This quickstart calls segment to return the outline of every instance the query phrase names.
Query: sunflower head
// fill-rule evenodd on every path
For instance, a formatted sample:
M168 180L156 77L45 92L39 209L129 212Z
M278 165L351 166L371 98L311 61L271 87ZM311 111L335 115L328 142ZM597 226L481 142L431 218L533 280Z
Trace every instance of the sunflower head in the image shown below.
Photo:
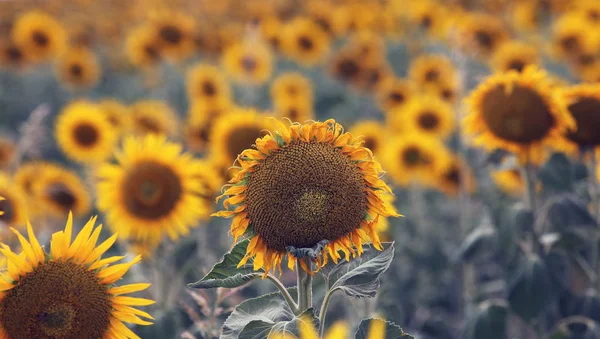
M67 156L76 161L84 163L96 163L105 159L110 155L117 140L117 136L109 121L98 105L85 101L76 101L67 105L61 112L57 119L55 132L57 141L60 147Z
M134 65L140 67L147 68L156 64L159 62L161 58L158 39L155 31L150 26L145 25L136 28L128 33L126 41L126 52L130 62Z
M188 95L191 100L215 101L222 100L230 100L231 95L229 85L225 76L217 67L206 64L198 64L191 69L187 74L187 87Z
M532 65L539 64L540 60L539 51L534 47L524 42L514 41L507 42L500 46L493 54L491 62L493 69L499 72L504 72L514 70L521 73L528 65Z
M172 11L167 11L163 13L151 13L149 23L149 25L154 32L158 49L161 55L169 59L176 60L181 60L190 56L195 47L194 42L195 22L192 16L185 13Z
M2 243L0 253L7 257L9 270L5 280L1 281L2 294L0 298L0 338L111 338L115 337L138 338L123 322L147 325L152 323L140 318L153 319L149 314L133 307L154 304L152 300L130 297L122 295L146 289L150 284L141 283L119 286L113 286L132 266L141 260L139 256L127 264L108 266L124 257L109 257L104 259L100 258L115 242L117 236L113 236L96 247L102 226L94 227L96 217L92 218L82 229L72 242L73 224L70 215L65 229L52 235L50 253L44 253L29 223L27 229L29 240L13 229L23 249L23 253L15 253L7 246Z
M63 218L71 211L76 216L81 216L87 214L90 208L90 196L86 187L82 179L73 171L54 164L43 164L37 163L33 168L37 167L37 173L38 177L32 182L32 196L40 203L40 207L46 212L58 217Z
M350 255L361 255L363 241L370 238L376 248L381 249L381 244L375 230L380 218L398 214L390 210L383 201L382 196L392 192L379 176L381 166L373 159L371 151L361 146L362 141L343 131L342 127L333 120L303 124L295 123L288 127L277 120L275 131L256 140L255 148L242 151L237 160L241 169L230 182L223 194L225 211L217 212L216 216L233 217L231 232L236 240L249 232L252 236L247 252L240 265L254 257L254 269L264 268L266 272L280 270L283 257L287 254L289 267L294 268L294 258L306 254L321 268L328 260L327 252L336 263L340 258L339 249L345 252L347 261ZM306 265L305 270L312 272Z
M470 169L464 160L461 159L456 156L449 156L446 162L442 166L438 176L437 185L441 191L450 196L456 196L463 188L467 193L472 193L476 187L475 179Z
M379 155L382 150L383 150L386 139L385 128L380 122L372 120L364 120L356 123L349 131L352 135L358 138L362 138L363 142L362 146L370 150L375 155Z
M269 48L266 44L259 42L249 43L248 41L231 45L224 51L223 58L223 64L226 71L235 81L244 83L257 84L261 84L267 81L271 75L272 71L273 55Z
M567 111L564 102L554 90L553 84L546 73L534 67L529 66L521 73L514 71L497 74L486 79L475 89L467 100L470 113L463 120L466 132L474 137L474 142L490 150L501 148L512 152L520 156L535 157L543 152L544 146L549 146L562 140L561 136L568 130L575 127L574 121Z
M23 48L15 44L11 41L0 39L0 68L15 69L21 69L30 63L29 56Z
M283 44L282 39L282 32L284 25L277 17L270 17L260 21L260 30L262 38L267 41L273 50L277 51L281 49Z
M525 184L521 175L520 171L517 169L509 169L505 170L496 170L491 173L491 177L494 183L504 192L510 195L516 196L520 196L522 194Z
M573 59L580 55L583 51L589 51L597 47L597 34L589 34L596 30L578 13L574 12L562 16L557 20L553 22L553 32L552 43L554 47L554 53L559 57L569 59Z
M82 47L74 47L65 52L60 58L56 66L56 71L62 84L71 89L80 88L89 88L96 85L101 75L101 71L99 63L94 53L89 49Z
M420 1L411 3L408 12L409 21L415 25L422 32L432 38L442 38L446 33L446 29L448 25L448 17L444 7L434 1L427 0L425 1ZM396 4L400 6L400 2Z
M122 132L128 129L130 123L129 108L120 102L114 99L104 99L98 103L99 107L102 111L113 128L118 132Z
M392 111L402 108L417 92L417 87L415 83L409 80L405 80L396 78L389 78L380 85L375 94L378 105L386 114Z
M508 39L508 34L507 29L502 21L497 17L490 14L472 14L464 18L461 23L460 32L457 36L463 48L483 57L487 57L493 54L498 47Z
M130 117L132 132L137 135L154 134L164 134L170 136L175 135L179 128L178 116L166 102L158 100L142 100L137 102L130 107Z
M600 135L598 132L600 128L600 85L596 84L586 84L584 85L577 85L566 88L561 91L562 96L567 104L567 109L576 122L577 128L572 130L567 131L566 138L580 149L594 148L600 145Z
M21 187L14 183L14 181L6 175L0 173L0 195L5 199L0 202L0 210L4 212L0 217L0 225L12 227L20 227L24 225L29 213L29 207L26 193L25 193Z
M396 114L392 123L395 129L408 131L425 134L444 139L450 136L454 129L455 119L451 106L447 103L435 97L426 95L421 95L414 98L408 103L401 114Z
M311 20L307 18L297 18L285 25L282 34L283 50L288 56L301 63L308 65L314 65L323 59L326 55L329 49L329 35L321 27Z
M413 80L418 85L425 85L438 84L444 82L456 82L458 76L457 71L449 58L441 55L421 55L411 63L409 70L409 78Z
M60 23L54 18L48 14L37 10L24 13L17 18L12 29L11 36L16 45L25 50L27 54L37 61L47 60L59 56L65 49L67 45L67 33Z
M313 90L311 81L300 73L296 72L289 72L280 75L275 79L271 87L271 97L274 103L283 102L287 100L294 100L292 101L300 100L312 102L313 100Z

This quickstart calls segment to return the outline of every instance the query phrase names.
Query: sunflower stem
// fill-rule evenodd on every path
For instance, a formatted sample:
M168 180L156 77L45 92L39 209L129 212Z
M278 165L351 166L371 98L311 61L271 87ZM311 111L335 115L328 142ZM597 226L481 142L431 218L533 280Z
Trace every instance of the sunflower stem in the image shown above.
M296 259L298 295L299 315L303 312L312 307L312 275L305 271L304 270L301 265L301 261L305 261L306 266L311 270L312 268L312 263L309 257L305 257Z
M325 323L326 317L326 313L332 294L338 289L336 288L333 289L326 292L326 293L319 312L319 338L323 339L324 335Z
M525 184L524 193L524 201L526 208L530 210L533 214L535 219L536 206L535 185L535 180L533 174L533 169L530 161L529 156L527 156L524 164L521 168L521 173L523 180ZM534 253L538 253L541 248L538 237L535 230L534 225L530 225L528 230L530 239L529 238L529 242Z
M590 152L590 162L589 167L588 174L590 181L590 193L592 208L593 218L597 223L600 213L600 207L598 199L599 198L598 189L598 178L596 174L597 162L597 158L596 153L594 148ZM592 246L592 260L591 265L595 272L600 272L599 257L599 253L600 251L597 236L594 236ZM600 280L596 275L595 280L596 289L600 289Z
M296 303L291 296L286 288L281 282L280 280L273 275L268 273L267 277L278 289L294 313L295 314L297 314L299 309L298 305Z

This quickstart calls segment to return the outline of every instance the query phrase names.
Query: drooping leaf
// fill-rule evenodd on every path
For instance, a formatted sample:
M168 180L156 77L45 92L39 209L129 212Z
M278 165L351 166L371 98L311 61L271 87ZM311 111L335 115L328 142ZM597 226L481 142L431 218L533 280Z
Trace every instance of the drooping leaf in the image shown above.
M455 260L464 260L462 261L470 262L487 251L493 250L497 244L496 230L492 227L488 225L483 225L476 228L469 233L461 245L456 256Z
M249 240L244 240L235 245L231 251L225 254L223 258L219 263L215 264L207 275L197 282L187 285L192 288L206 289L219 287L234 288L243 285L252 280L261 276L264 271L254 271L252 264L247 264L239 268L237 268L240 261L245 255Z
M568 158L562 153L556 153L551 156L549 161L539 170L538 175L539 180L542 182L544 190L550 190L554 192L568 191L572 188L573 182L572 178L574 177L573 172L573 168Z
M537 255L532 254L523 258L515 275L509 283L508 300L511 310L513 311L526 321L530 321L541 315L544 310L558 297L558 293L555 293L555 288L552 281L552 276L544 260L540 259Z
M548 231L553 232L564 233L573 227L594 229L597 225L595 220L589 211L586 202L574 194L560 194L549 199L542 207L539 212L538 228L542 228Z
M480 304L474 317L470 321L467 327L465 339L505 339L506 337L507 321L509 312L507 304L504 300L489 300Z
M379 251L372 247L365 247L364 252L361 257L354 258L347 262L343 260L336 265L332 263L322 268L321 271L327 283L329 290L341 290L349 296L359 298L375 296L380 285L379 276L388 269L393 259L394 253L394 247L393 243L384 243L384 251Z
M403 329L399 326L390 321L386 321L382 319L374 318L369 318L361 320L361 321L355 334L355 339L414 339L413 337L408 334L404 333ZM380 338L369 338L369 330L374 323L383 323L385 329L384 336Z
M600 328L597 323L587 317L579 316L574 316L562 320L553 328L550 339L600 339Z

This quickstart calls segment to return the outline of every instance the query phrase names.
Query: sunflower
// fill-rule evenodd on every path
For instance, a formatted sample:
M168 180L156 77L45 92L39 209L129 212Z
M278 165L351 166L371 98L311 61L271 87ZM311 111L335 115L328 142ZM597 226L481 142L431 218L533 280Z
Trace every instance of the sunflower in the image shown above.
M299 72L288 72L280 75L274 80L271 86L271 97L273 102L277 105L278 102L284 102L288 100L298 100L309 101L311 104L313 100L313 88L310 80Z
M149 314L133 307L151 305L155 301L122 295L144 290L151 284L141 283L119 286L114 285L132 266L140 261L141 257L134 258L132 262L108 266L124 257L117 256L100 259L116 240L116 234L96 247L102 226L95 227L96 216L90 219L72 242L73 224L70 214L64 230L53 234L49 253L45 253L34 234L31 224L27 225L28 240L17 231L13 229L24 251L18 254L2 243L0 251L8 260L8 270L4 281L0 281L2 291L0 303L0 338L139 338L123 322L133 323L139 325L148 325L153 324L138 317L154 320Z
M120 102L114 99L105 99L99 102L98 101L98 106L103 113L113 129L119 133L129 128L129 108Z
M425 34L433 38L441 38L446 34L448 25L448 13L446 13L445 8L435 1L425 0L427 1L421 1L411 2L408 12L408 20L414 27L418 27ZM397 6L401 6L401 2L397 2Z
M491 63L493 69L498 72L505 72L510 70L514 70L521 73L528 65L533 65L540 64L541 59L538 50L533 46L524 42L516 41L511 41L505 43L496 50L492 56Z
M491 177L495 184L504 192L510 195L515 196L520 196L524 189L524 182L520 172L518 169L509 169L507 170L497 170L491 172Z
M350 333L350 328L346 322L342 321L338 321L332 324L324 335L322 339L337 339L348 338ZM319 334L313 323L311 319L301 319L299 323L299 329L300 339L319 339ZM268 339L290 339L290 334L286 332L281 332L277 333L273 332L269 334ZM384 337L378 338L373 337L369 337L369 339L385 339ZM292 338L296 338L295 336Z
M421 86L448 82L453 83L458 81L458 73L451 60L447 57L440 55L427 54L420 56L413 61L412 62L409 69L409 78L413 80L416 84Z
M197 64L192 69L187 72L187 87L188 97L192 100L214 101L223 99L230 100L231 96L229 85L225 76L217 67L206 64Z
M442 166L437 179L437 186L441 191L450 196L456 196L460 191L463 185L466 192L472 193L475 189L476 186L475 179L469 167L463 160L456 156L449 156L447 161Z
M276 112L278 117L290 119L293 122L304 122L308 120L312 120L315 118L315 114L312 102L307 100L293 100L288 98L286 99L277 101L274 106Z
M5 170L12 164L15 159L17 148L16 150L16 145L14 141L8 138L4 137L0 137L0 170Z
M353 83L357 89L368 92L372 92L376 93L378 89L387 81L387 79L395 78L394 74L386 60L382 60L369 63L363 65L357 82Z
M220 166L227 167L231 166L238 156L244 150L249 148L255 143L256 139L261 137L267 132L263 131L270 126L266 117L251 109L235 109L229 113L220 116L215 120L210 133L210 153L214 162Z
M439 139L425 135L416 133L408 133L398 137L391 141L382 152L383 160L392 179L396 184L403 187L416 182L425 185L432 185L435 181L441 171L442 167L447 161L448 156L448 151L445 146Z
M567 109L576 122L577 128L566 132L566 137L573 145L580 149L584 150L600 146L600 135L598 132L600 129L600 84L579 84L561 90L561 95L567 104Z
M131 128L134 133L138 135L153 134L165 134L168 136L172 136L176 134L179 128L178 116L166 102L158 100L149 99L138 101L130 107Z
M62 110L57 118L55 132L57 142L61 149L70 159L84 163L94 163L106 159L111 153L116 141L116 135L110 123L98 105L83 101L76 101L69 104Z
M308 258L315 262L318 269L327 263L329 254L336 264L341 257L338 250L345 252L348 262L351 254L361 256L363 241L371 240L375 248L381 250L382 246L375 231L380 217L398 216L388 209L382 200L382 196L392 192L380 178L380 166L372 157L372 153L360 145L362 141L343 131L342 127L333 120L303 124L295 123L287 127L277 120L274 132L256 140L256 149L245 149L236 160L241 167L221 197L227 197L223 206L228 210L217 212L214 216L233 217L231 232L235 240L249 232L252 236L247 252L238 265L244 265L250 258L254 258L254 269L264 268L266 274L271 271L281 270L281 262L287 253L288 267L293 270L295 263L293 259L308 252ZM306 261L300 260L302 268L312 274L313 270Z
M358 84L360 81L363 74L363 65L360 58L355 53L342 50L335 55L329 67L330 71L332 77L347 84Z
M89 88L95 86L99 80L101 73L100 65L94 53L88 49L81 47L75 47L69 49L65 54L60 57L56 66L56 72L61 82L68 88Z
M54 18L48 14L35 10L26 12L18 17L13 26L11 34L12 40L34 60L39 61L47 60L59 56L65 49L67 45L67 33L60 23Z
M596 1L580 1L577 5L576 11L581 12L582 16L586 18L589 23L593 25L600 25L600 4Z
M21 69L25 67L29 62L29 57L23 49L15 44L11 41L0 39L0 68L15 69Z
M349 131L354 137L358 138L362 138L363 142L362 146L372 151L375 156L379 156L383 149L386 139L386 135L381 132L385 130L385 128L380 122L373 120L362 120L353 125Z
M422 95L412 99L403 110L403 114L394 116L395 120L392 119L391 124L398 130L410 131L445 139L449 137L454 129L455 122L454 113L450 105L438 98L426 95Z
M392 77L382 83L375 93L376 100L379 107L382 110L387 114L388 113L395 110L400 109L417 93L417 87L415 83L409 80L400 79Z
M453 83L443 81L443 82L437 84L427 85L423 87L423 93L434 96L447 103L448 104L452 105L456 104L458 100L461 96L462 88L460 81L452 82Z
M164 135L149 134L142 138L128 137L124 140L123 147L116 155L117 163L104 163L98 170L97 195L97 205L99 210L105 213L110 226L124 237L144 244L151 248L157 246L165 234L174 240L189 233L189 228L196 226L199 218L208 213L203 208L200 195L204 193L200 182L197 178L199 163L189 154L181 152L181 146L167 141Z
M324 31L331 36L335 35L334 29L333 14L335 11L335 7L332 3L325 1L315 0L317 1L308 1L306 4L306 9L308 17L315 23Z
M530 32L538 29L541 25L542 18L540 4L541 6L541 1L537 0L526 0L524 1L517 1L512 3L510 12L511 14L511 21L512 25L517 31L524 32Z
M145 25L134 29L128 33L126 41L126 52L130 62L136 66L146 68L153 66L159 62L161 58L158 40L154 30Z
M467 104L470 111L463 121L466 133L474 136L474 144L483 146L489 150L501 148L519 155L521 160L530 161L543 155L544 147L555 145L562 140L561 136L568 130L576 127L573 118L569 115L564 102L556 92L551 80L545 72L533 66L529 66L522 72L511 71L490 76L480 84L467 99Z
M167 11L163 13L152 13L149 22L149 26L155 31L154 35L161 55L172 60L181 60L190 56L193 52L195 48L194 40L195 24L193 17L181 12Z
M55 216L62 218L72 211L75 216L82 216L88 213L90 209L90 195L83 181L75 172L57 165L47 163L43 165L39 163L32 168L36 170L37 179L31 181L32 189L32 195L45 213L48 212Z
M368 31L360 31L351 35L348 42L343 48L348 51L355 54L361 59L363 64L371 64L383 62L386 58L386 47L384 38L380 35L376 33Z
M553 22L552 31L552 41L554 52L557 57L569 59L573 59L580 55L583 51L589 51L595 49L597 46L596 40L597 38L596 34L590 34L590 32L595 32L595 28L591 25L578 13L570 13L561 17Z
M22 226L24 225L28 216L29 212L26 193L5 174L0 174L0 194L5 200L0 201L0 209L5 213L0 218L0 224L11 227Z
M282 33L284 25L278 18L274 17L270 17L260 21L260 30L262 38L270 45L273 50L278 51L282 46Z
M468 15L460 22L459 33L457 36L459 43L463 48L471 51L485 58L493 54L499 46L507 40L509 36L506 28L501 20L497 17L490 14L484 14L478 13Z
M230 46L224 51L223 58L223 65L228 74L237 82L248 83L257 85L262 84L268 80L271 75L272 71L273 56L268 47L261 42L251 43L245 43L237 43Z
M312 66L320 62L328 54L330 42L328 34L317 24L307 18L302 18L298 17L284 26L282 33L282 45L284 53L291 58L296 61L307 66Z

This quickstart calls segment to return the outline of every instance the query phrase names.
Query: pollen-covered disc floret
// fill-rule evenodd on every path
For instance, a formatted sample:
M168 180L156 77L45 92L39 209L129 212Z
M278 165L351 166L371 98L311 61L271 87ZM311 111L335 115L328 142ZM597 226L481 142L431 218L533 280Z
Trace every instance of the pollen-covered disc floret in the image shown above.
M146 326L152 323L140 318L153 319L149 314L133 307L153 304L153 300L123 296L122 295L146 289L150 284L138 283L118 287L113 285L133 266L141 260L139 256L130 262L109 266L115 262L121 260L123 256L118 256L101 259L102 255L112 246L116 239L116 234L96 246L102 226L95 227L96 217L92 218L72 240L72 215L69 216L65 230L52 235L50 253L45 253L39 243L29 223L27 228L29 241L13 228L23 250L20 254L15 253L7 246L2 243L0 251L8 260L8 269L0 281L0 338L140 338L122 323L125 322Z
M248 149L241 153L237 160L241 169L230 182L222 196L227 198L224 202L225 211L217 212L216 216L233 217L231 232L236 240L248 232L253 235L244 258L239 265L254 257L254 269L263 268L266 272L280 270L283 257L287 254L289 268L294 269L294 259L300 249L312 249L314 254L311 258L318 269L327 263L329 255L336 263L340 257L338 249L346 253L346 259L361 254L363 242L372 242L375 248L382 249L381 243L375 231L377 225L383 217L399 215L383 200L384 194L391 194L391 190L380 178L381 167L374 159L370 150L361 146L362 140L344 132L342 127L333 120L303 124L295 123L288 127L277 120L275 132L256 140L255 149ZM310 267L302 265L306 271L311 272Z

